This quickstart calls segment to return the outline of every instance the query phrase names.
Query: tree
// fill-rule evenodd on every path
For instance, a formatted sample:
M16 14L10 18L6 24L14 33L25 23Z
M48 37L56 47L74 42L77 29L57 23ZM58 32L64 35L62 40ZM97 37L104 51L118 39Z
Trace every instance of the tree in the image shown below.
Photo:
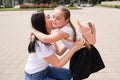
M19 4L22 4L23 2L23 0L19 0Z
M70 0L70 6L73 6L74 2L73 0Z
M92 4L92 6L96 5L97 4L97 0L89 0L88 3Z

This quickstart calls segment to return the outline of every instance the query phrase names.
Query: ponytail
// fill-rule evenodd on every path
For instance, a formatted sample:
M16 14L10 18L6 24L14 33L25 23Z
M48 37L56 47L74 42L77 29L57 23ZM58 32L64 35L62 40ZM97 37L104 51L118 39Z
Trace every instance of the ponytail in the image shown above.
M74 34L73 38L73 42L77 41L76 40L76 35L77 37L76 31L72 23L71 22L70 20L69 24L70 22L71 27L73 30Z

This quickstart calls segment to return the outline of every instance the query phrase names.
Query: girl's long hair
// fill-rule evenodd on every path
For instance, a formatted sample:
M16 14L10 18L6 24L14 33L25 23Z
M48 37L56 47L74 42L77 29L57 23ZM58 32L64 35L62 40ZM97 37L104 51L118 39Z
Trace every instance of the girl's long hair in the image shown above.
M74 34L73 38L73 42L77 41L76 40L76 32L75 28L71 22L70 17L71 15L69 9L65 8L67 7L61 6L59 6L54 9L57 9L63 11L64 15L65 20L66 19L69 19L69 24L70 22L71 27L73 30Z
M45 17L44 12L45 11L41 10L39 11L38 11L32 14L31 19L32 28L33 28L45 34L49 34L47 31L45 23ZM30 53L35 52L35 45L37 39L38 41L37 37L33 37L35 38L31 37L30 40L30 42L28 46L28 52ZM32 33L31 36L33 35ZM35 35L34 34L34 36L35 36Z

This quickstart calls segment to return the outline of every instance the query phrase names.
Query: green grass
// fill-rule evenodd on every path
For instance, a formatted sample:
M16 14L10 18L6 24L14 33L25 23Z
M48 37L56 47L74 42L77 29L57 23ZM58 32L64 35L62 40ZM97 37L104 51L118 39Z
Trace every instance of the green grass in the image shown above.
M111 8L119 8L120 10L120 5L116 5L106 4L100 4L96 6L99 6Z
M0 8L0 11L18 11L31 10L38 10L42 9L47 10L52 10L54 8Z
M53 10L55 8L0 8L0 11L18 11L31 10L38 10L42 9L47 10ZM79 9L75 6L71 7L67 7L70 9Z

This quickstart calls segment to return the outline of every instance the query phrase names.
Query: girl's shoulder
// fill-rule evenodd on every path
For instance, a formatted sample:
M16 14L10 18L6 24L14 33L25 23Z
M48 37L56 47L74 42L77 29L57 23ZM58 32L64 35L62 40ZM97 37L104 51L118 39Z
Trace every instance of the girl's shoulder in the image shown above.
M59 29L66 32L73 32L73 31L70 24L69 23L65 25L61 28Z

